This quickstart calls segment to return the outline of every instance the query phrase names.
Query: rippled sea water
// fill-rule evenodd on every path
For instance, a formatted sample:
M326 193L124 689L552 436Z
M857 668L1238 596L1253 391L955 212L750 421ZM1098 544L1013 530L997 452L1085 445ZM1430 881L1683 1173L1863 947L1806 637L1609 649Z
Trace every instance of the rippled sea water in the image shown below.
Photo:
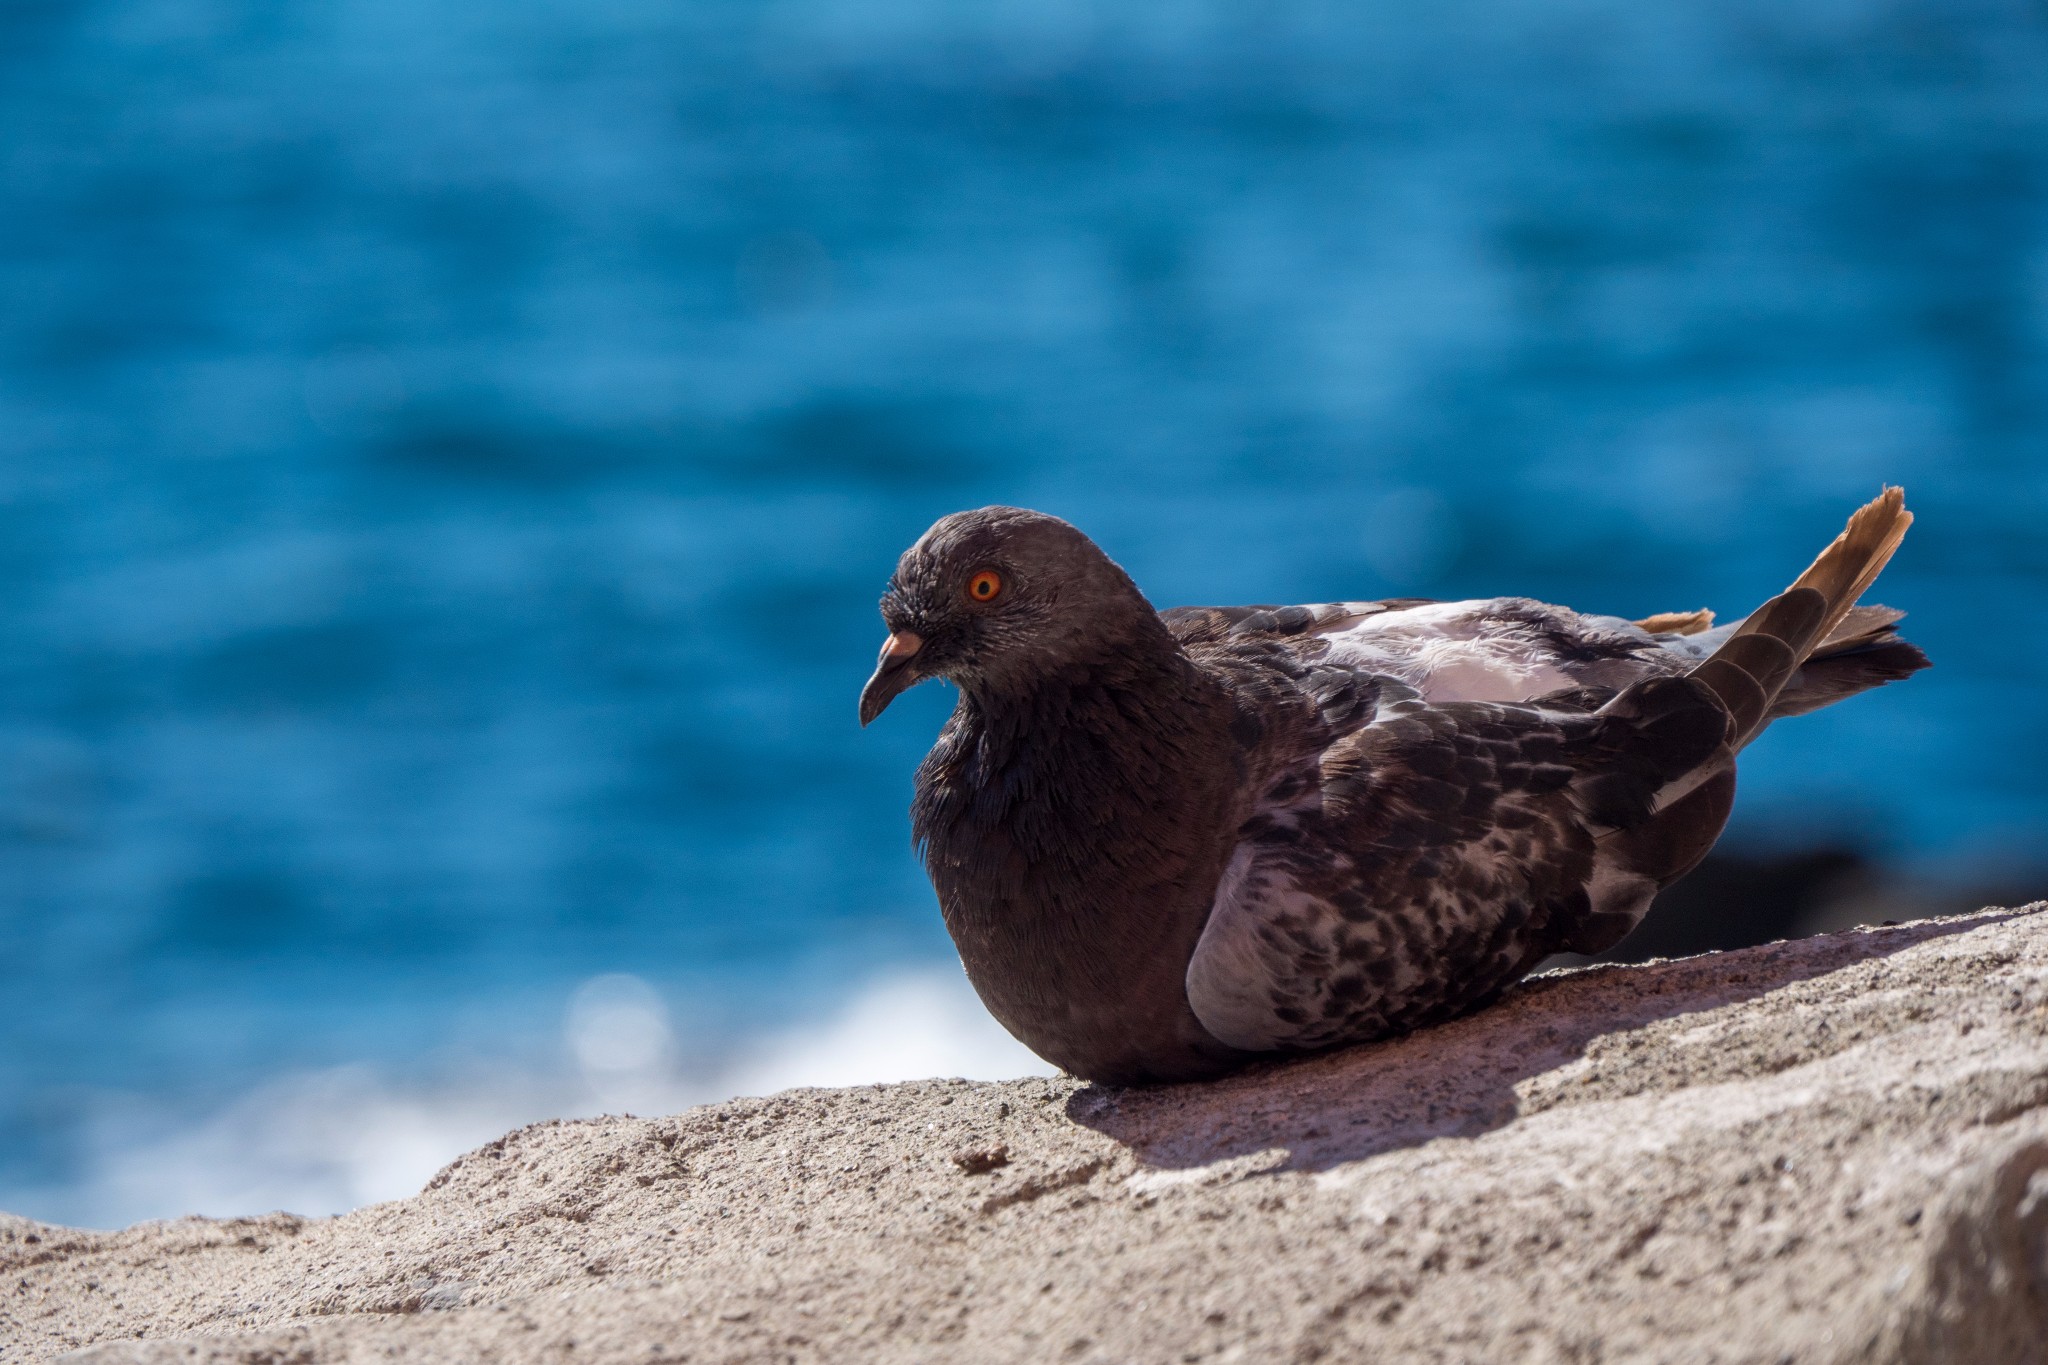
M1779 3L1493 0L1422 7L852 0L258 6L237 0L37 0L0 9L0 1115L0 1208L89 1222L286 1205L314 1212L404 1192L442 1159L520 1118L820 1080L1026 1068L961 986L903 819L910 771L949 702L928 687L863 734L853 704L880 633L872 605L897 551L943 511L998 500L1054 510L1090 530L1162 604L1513 592L1628 614L1708 605L1740 613L1788 580L1882 481L1905 482L1922 520L1881 587L1939 666L1908 684L1778 728L1748 756L1735 845L1843 840L1920 879L2039 864L2048 830L2048 631L2048 11L2016 0Z

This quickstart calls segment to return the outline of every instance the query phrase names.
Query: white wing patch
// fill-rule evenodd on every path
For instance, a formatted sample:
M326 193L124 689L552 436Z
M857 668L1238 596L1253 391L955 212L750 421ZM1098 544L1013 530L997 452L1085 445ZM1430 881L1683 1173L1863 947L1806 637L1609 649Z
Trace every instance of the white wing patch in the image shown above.
M1654 637L1621 618L1587 615L1521 598L1497 598L1425 605L1377 613L1320 636L1329 646L1331 659L1371 673L1392 676L1416 688L1427 702L1481 701L1516 702L1596 681L1608 685L1681 670L1697 659L1693 643L1706 637ZM1604 667L1587 663L1572 646L1595 641L1606 651L1634 648L1641 660L1603 658ZM1616 662L1633 677L1614 679Z
M1493 609L1495 602L1457 602L1423 606L1377 614L1325 636L1334 659L1373 673L1395 676L1418 690L1427 701L1518 701L1573 685L1573 680L1532 642L1527 630L1508 630Z

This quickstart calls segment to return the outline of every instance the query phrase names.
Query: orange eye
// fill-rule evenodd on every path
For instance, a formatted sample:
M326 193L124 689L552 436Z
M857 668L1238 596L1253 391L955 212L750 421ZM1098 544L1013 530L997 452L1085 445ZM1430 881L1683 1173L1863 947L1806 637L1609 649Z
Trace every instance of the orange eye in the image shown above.
M1002 580L999 574L990 570L984 570L975 574L969 581L967 588L968 595L974 601L984 603L994 601L1002 591Z

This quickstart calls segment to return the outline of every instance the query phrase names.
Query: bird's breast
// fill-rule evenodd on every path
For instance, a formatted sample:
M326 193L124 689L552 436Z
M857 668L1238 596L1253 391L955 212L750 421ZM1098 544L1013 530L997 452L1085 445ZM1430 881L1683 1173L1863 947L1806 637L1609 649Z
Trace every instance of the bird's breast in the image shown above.
M921 773L914 822L946 922L970 979L992 1014L1034 1051L1075 1074L1101 1080L1142 1080L1212 1073L1230 1053L1203 1030L1186 1003L1185 976L1226 859L1227 764L1213 772L1168 740L1151 750L1143 733L1111 735L1070 727L1006 747L965 733L942 742Z

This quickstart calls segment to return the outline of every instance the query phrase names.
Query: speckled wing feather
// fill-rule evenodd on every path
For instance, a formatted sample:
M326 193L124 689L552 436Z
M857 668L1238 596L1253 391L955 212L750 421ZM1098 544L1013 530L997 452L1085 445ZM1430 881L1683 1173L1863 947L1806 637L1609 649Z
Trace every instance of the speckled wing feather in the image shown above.
M1662 790L1724 757L1725 713L1704 689L1681 678L1638 683L1600 712L1523 703L1429 702L1396 679L1351 673L1357 701L1328 725L1329 668L1309 665L1298 678L1254 680L1212 654L1204 661L1230 675L1299 747L1265 778L1223 877L1187 975L1188 998L1203 1026L1232 1046L1255 1050L1315 1048L1399 1032L1465 1012L1498 993L1594 918L1639 918L1657 884L1604 849L1606 836L1648 822Z
M1734 752L1777 716L1811 708L1925 666L1924 656L1891 634L1899 613L1855 605L1911 524L1898 489L1886 489L1790 587L1741 622L1713 631L1707 612L1671 613L1632 623L1514 598L1448 603L1351 603L1295 608L1210 609L1164 614L1190 656L1233 690L1246 721L1248 807L1186 976L1188 1001L1205 1029L1247 1051L1314 1048L1406 1031L1475 1008L1555 950L1598 951L1632 929L1659 888L1691 868L1718 837L1734 794Z

